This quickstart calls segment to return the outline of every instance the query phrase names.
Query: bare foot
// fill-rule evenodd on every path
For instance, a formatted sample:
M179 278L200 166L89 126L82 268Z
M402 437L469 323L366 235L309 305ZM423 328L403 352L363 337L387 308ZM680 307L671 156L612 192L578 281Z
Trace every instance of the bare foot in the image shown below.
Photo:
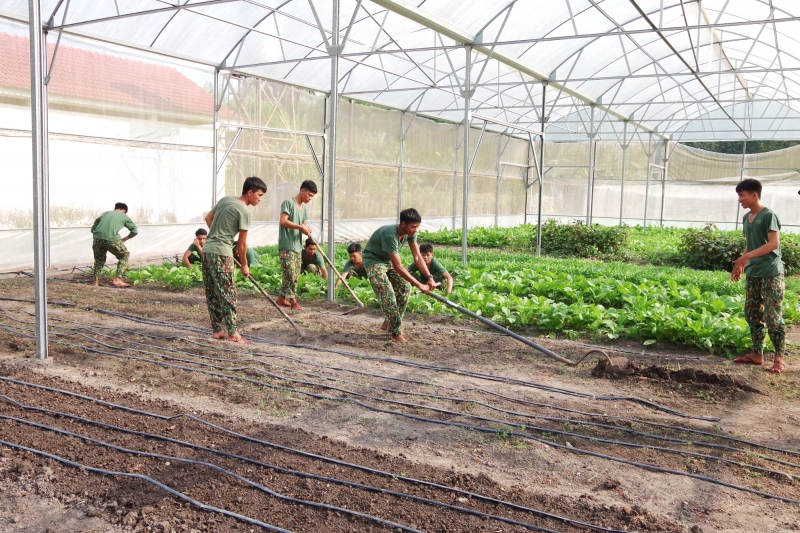
M281 295L277 298L276 302L279 306L284 307L291 307L291 304L284 298L285 297Z
M769 372L775 374L783 374L785 371L785 364L782 356L776 356L772 367Z
M759 366L763 364L763 354L757 354L751 352L742 357L733 360L733 364L743 364L754 365Z
M234 333L233 335L229 335L227 338L228 341L233 342L244 345L251 345L254 343L253 342L245 339L238 333Z
M401 334L397 334L399 335L392 335L391 337L392 341L399 344L403 344L407 343L407 339Z
M99 279L95 279L93 283L90 284L94 286L96 287L99 286Z
M388 325L387 321L384 321L380 327L381 330L387 331L388 329Z
M223 331L219 331L221 332L217 332L212 335L212 339L219 340L227 340L228 338L228 334Z
M292 311L293 310L295 310L300 311L304 309L297 303L296 299L292 299L290 301Z
M113 279L112 284L115 287L130 287L131 285L123 281L122 280L122 279L117 277Z

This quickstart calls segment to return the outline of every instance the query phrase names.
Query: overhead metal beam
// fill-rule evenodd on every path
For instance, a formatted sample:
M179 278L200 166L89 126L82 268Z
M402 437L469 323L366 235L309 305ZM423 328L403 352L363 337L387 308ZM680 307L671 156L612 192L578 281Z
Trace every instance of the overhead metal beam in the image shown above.
M637 122L626 115L603 105L590 96L551 79L549 75L530 65L519 58L477 42L477 36L455 26L440 18L428 13L403 0L372 0L373 2L402 16L418 23L445 36L470 47L483 54L489 56L506 65L539 80L547 82L553 87L587 104L594 104L599 109L621 120L628 120L633 126L663 138L664 136L644 125Z

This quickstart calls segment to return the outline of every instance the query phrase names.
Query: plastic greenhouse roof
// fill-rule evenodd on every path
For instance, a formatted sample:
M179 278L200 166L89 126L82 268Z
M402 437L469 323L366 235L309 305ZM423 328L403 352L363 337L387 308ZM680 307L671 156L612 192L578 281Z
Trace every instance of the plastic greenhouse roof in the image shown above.
M464 119L466 58L470 58L471 113L532 130L541 130L542 116L547 120L547 137L554 140L618 139L624 142L651 133L678 141L800 138L800 1L786 0L340 0L339 90L341 95L456 122ZM51 40L60 31L202 63L229 72L266 78L329 93L331 58L327 45L333 32L333 0L42 0L42 16ZM27 22L27 0L0 0L0 17ZM489 123L489 129L515 131L502 124Z

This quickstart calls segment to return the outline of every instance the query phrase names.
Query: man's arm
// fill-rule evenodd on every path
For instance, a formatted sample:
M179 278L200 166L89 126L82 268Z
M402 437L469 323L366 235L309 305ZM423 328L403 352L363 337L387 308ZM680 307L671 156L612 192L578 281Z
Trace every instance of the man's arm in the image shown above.
M189 260L190 257L193 252L187 249L184 254L183 257L183 261L184 265L188 268L191 268L191 263Z
M297 224L289 220L289 214L283 211L280 216L280 226L289 229L298 230L305 235L310 236L311 234L311 228L305 224Z
M734 263L731 279L735 282L739 280L748 262L752 259L763 256L777 249L780 245L780 239L779 232L775 231L771 231L767 233L768 238L768 242L760 247L752 251L747 251L738 259Z
M422 279L427 279L427 288L431 289L435 288L435 282L425 262L421 256L417 242L410 242L409 247L413 256L414 262L419 270Z
M320 271L322 278L327 279L328 279L328 272L325 266L320 267Z
M443 275L447 282L447 290L446 295L448 295L452 292L453 284L453 279L451 274L447 271L446 270L443 274Z
M100 218L102 217L98 217L94 222L91 228L91 232L94 233L100 221Z
M249 277L249 266L247 260L247 246L246 242L248 231L246 230L240 230L238 235L238 240L236 248L236 254L239 259L241 272L245 277Z
M416 278L414 278L402 264L400 255L396 253L389 253L389 258L394 269L399 275L413 286L425 293L429 292L430 288L428 285L420 283ZM422 261L423 267L424 265L424 261Z
M125 223L125 227L129 230L129 234L125 237L120 240L123 242L129 240L138 235L138 230L136 226L132 220L128 219Z
M209 211L205 217L205 221L210 230L214 216L214 212L213 211Z

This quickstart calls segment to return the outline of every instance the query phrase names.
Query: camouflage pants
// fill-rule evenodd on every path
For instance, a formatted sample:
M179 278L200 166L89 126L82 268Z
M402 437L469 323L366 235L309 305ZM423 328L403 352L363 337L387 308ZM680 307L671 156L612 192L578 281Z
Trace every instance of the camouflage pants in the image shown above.
M93 244L94 265L93 270L95 279L98 279L105 265L107 252L110 252L113 256L117 258L118 262L116 273L116 277L121 277L127 270L130 253L121 241L112 241L108 240L94 239Z
M287 299L292 299L296 298L296 287L302 264L301 257L299 253L289 250L280 250L279 254L282 273L282 285L279 294Z
M410 284L399 275L390 265L378 264L366 268L369 281L378 299L388 325L388 331L394 336L402 334L402 320L409 298L411 288Z
M214 334L225 330L230 335L236 334L236 320L237 316L236 305L237 295L235 285L235 275L233 258L210 253L203 253L202 272L208 309Z
M785 326L782 316L781 306L785 291L784 274L782 273L777 276L764 278L746 277L746 286L745 318L751 330L752 348L754 353L763 354L766 334L768 332L775 349L775 355L780 356L785 354Z
M311 274L319 275L320 273L320 269L317 265L311 264L305 266L302 270L304 272L313 273Z

